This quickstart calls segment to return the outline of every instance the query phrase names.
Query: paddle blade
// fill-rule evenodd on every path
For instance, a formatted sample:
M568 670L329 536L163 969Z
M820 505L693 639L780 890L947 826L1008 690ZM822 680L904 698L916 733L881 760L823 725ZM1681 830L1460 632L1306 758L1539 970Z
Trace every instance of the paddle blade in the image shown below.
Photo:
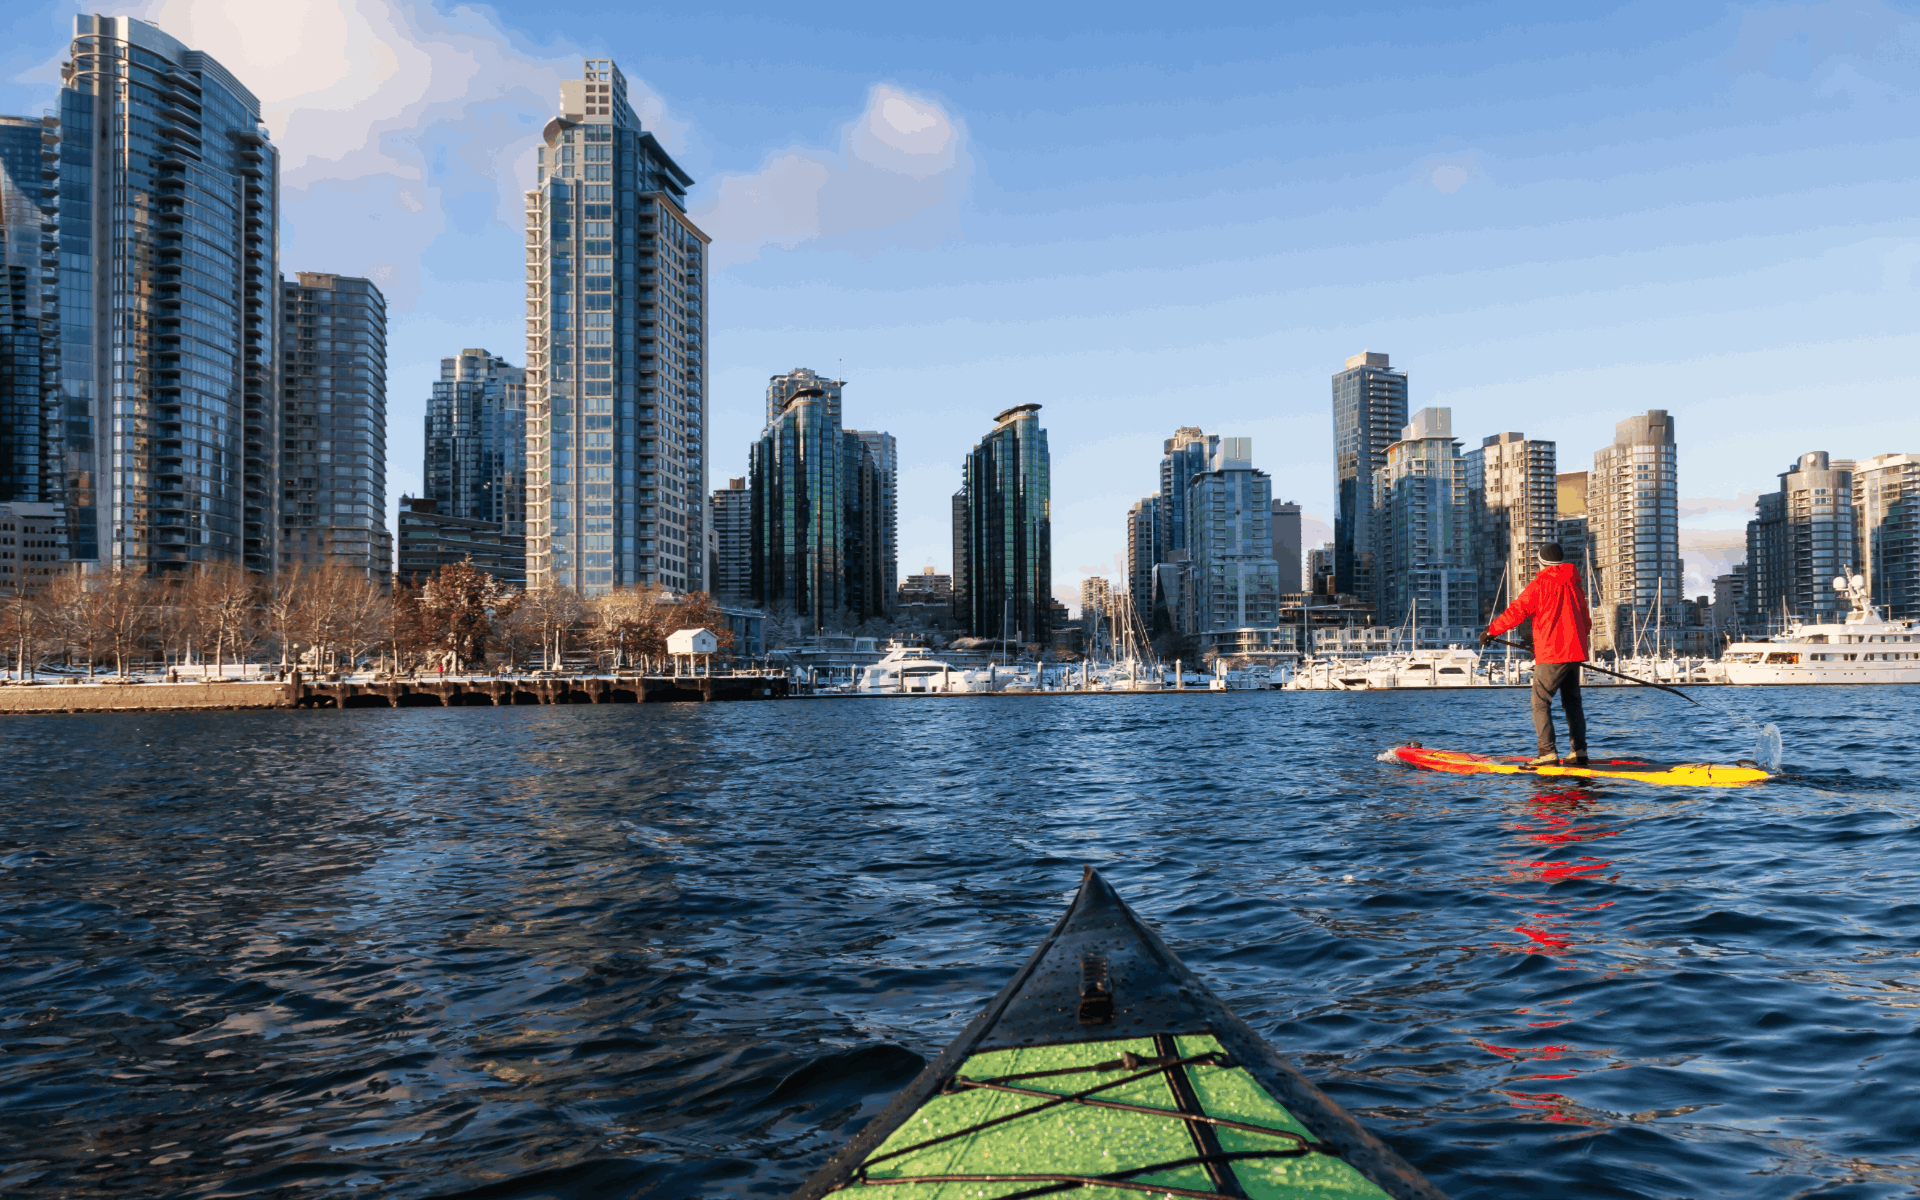
M1775 724L1769 723L1762 727L1756 742L1754 761L1771 774L1777 774L1780 769L1783 746L1780 732Z

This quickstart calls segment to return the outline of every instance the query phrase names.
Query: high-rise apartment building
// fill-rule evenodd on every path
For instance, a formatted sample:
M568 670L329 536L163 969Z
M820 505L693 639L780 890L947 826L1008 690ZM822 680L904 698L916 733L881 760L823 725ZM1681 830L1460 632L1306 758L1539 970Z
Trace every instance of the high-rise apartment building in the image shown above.
M1333 542L1326 542L1308 552L1307 571L1308 577L1306 581L1310 592L1317 595L1326 595L1332 587L1335 575Z
M1039 404L1023 404L999 412L994 429L975 446L964 462L964 503L955 503L956 542L960 539L959 524L964 520L968 570L965 626L976 636L1046 643L1050 637L1051 585L1050 462L1046 431L1039 426Z
M1278 567L1278 581L1281 595L1296 594L1303 591L1302 509L1299 503L1274 499L1271 506L1272 518L1273 554Z
M57 416L60 351L58 292L57 180L58 120L0 116L0 503L57 504L61 496L60 428Z
M1480 448L1465 454L1472 561L1478 571L1479 623L1489 622L1532 581L1541 568L1539 552L1549 542L1559 541L1555 442L1527 439L1522 433L1506 432L1485 438Z
M385 478L387 435L386 370L387 319L383 294L369 279L301 271L296 282L282 281L281 521L280 564L319 565L330 562L350 565L384 581L392 570L392 538L386 527Z
M1112 604L1112 590L1110 580L1103 576L1091 576L1082 580L1080 592L1080 609L1083 623L1091 623L1095 618L1096 612L1103 614L1110 612Z
M1368 603L1378 603L1374 546L1370 542L1376 526L1372 511L1375 473L1386 465L1386 453L1407 423L1408 388L1406 371L1391 369L1387 353L1364 352L1346 359L1344 370L1331 378L1336 479L1334 531L1336 589Z
M750 600L752 595L752 492L747 488L747 477L730 478L727 488L714 490L711 500L715 547L711 569L712 592L716 597L737 603Z
M1225 437L1216 443L1207 470L1189 480L1186 491L1187 549L1185 632L1198 636L1202 652L1232 639L1229 635L1239 630L1272 628L1277 623L1280 591L1279 568L1273 553L1273 509L1270 477L1252 466L1251 437Z
M1388 446L1384 464L1374 477L1375 547L1379 587L1378 613L1382 625L1465 628L1479 624L1478 578L1472 562L1466 463L1452 434L1449 408L1419 409L1398 439Z
M1713 594L1710 607L1709 626L1722 639L1731 638L1737 640L1743 632L1748 616L1747 591L1748 563L1735 564L1731 571L1713 579Z
M1130 507L1127 518L1127 588L1136 612L1144 623L1150 627L1154 625L1153 586L1154 569L1164 558L1164 544L1161 539L1165 523L1162 516L1162 496L1156 495L1143 498Z
M1852 461L1831 459L1824 450L1802 454L1793 467L1779 475L1780 491L1759 497L1756 519L1748 523L1747 546L1750 573L1747 600L1750 622L1758 629L1785 618L1829 622L1843 619L1850 606L1846 596L1831 587L1836 575L1853 573L1856 551Z
M801 390L814 390L820 393L819 399L834 422L843 422L842 412L844 381L825 377L808 368L795 368L788 372L770 377L766 393L766 423L771 424L779 418L787 403Z
M703 591L707 543L707 236L686 216L686 189L693 181L642 126L628 101L625 77L610 59L584 59L581 79L561 83L561 114L547 123L537 155L537 188L527 194L528 577L531 586L571 587L589 594L647 583Z
M1855 570L1867 576L1871 602L1884 608L1890 618L1920 618L1920 454L1888 453L1857 461L1852 474L1853 506L1856 527Z
M965 482L950 498L951 555L952 559L951 588L951 610L956 627L966 630L971 614L971 576L968 559L971 549L971 526Z
M1651 410L1618 422L1614 443L1596 452L1587 487L1589 554L1597 594L1589 594L1599 611L1594 622L1593 648L1626 654L1645 653L1658 641L1671 645L1684 626L1682 602L1683 566L1678 547L1677 451L1673 421L1666 410Z
M770 607L789 608L821 629L840 621L846 604L845 549L846 460L842 431L821 389L805 388L790 395L777 419L770 423L750 451L751 591L754 602Z
M874 434L875 443L859 431L842 431L843 481L845 606L857 619L886 618L893 610L897 578L886 558L890 547L888 474L881 467L872 450L878 448L891 459L892 437L886 434Z
M883 617L891 615L900 578L898 564L898 453L896 439L885 431L851 430L848 435L858 439L871 463L875 499L871 512L877 539L866 569L872 577L875 598L874 614Z
M78 14L60 101L61 270L63 471L72 557L158 574L178 574L201 562L236 561L263 573L275 569L280 528L279 271L279 161L252 93L216 60L136 18Z
M466 348L458 356L441 359L440 377L432 386L425 417L424 491L443 515L494 522L511 535L524 536L526 529L527 430L526 371L483 348Z
M1155 560L1162 563L1169 551L1186 549L1188 541L1186 489L1194 477L1209 469L1218 451L1220 438L1206 433L1196 427L1181 427L1163 445L1163 456L1160 466L1160 488L1157 512L1158 524L1156 538L1161 557Z
M894 482L897 475L894 439L884 432L845 431L841 426L840 381L825 380L805 368L772 378L768 394L782 405L750 453L750 594L758 604L787 605L822 629L890 615L896 603L896 546Z

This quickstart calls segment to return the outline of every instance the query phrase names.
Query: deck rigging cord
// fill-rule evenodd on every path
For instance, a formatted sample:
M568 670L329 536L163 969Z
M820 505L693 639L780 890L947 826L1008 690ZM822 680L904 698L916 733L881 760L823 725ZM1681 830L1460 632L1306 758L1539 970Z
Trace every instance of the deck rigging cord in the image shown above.
M1143 1056L1128 1052L1116 1059L1080 1066L975 1079L957 1075L946 1082L939 1094L952 1095L976 1089L1040 1098L1043 1102L869 1158L858 1168L850 1182L868 1186L920 1183L973 1182L1028 1182L1042 1186L1005 1195L1004 1200L1096 1186L1171 1196L1219 1198L1246 1195L1228 1165L1235 1161L1259 1159L1294 1159L1317 1153L1339 1158L1338 1152L1295 1131L1213 1117L1195 1109L1187 1067L1231 1068L1234 1063L1218 1050L1180 1056L1168 1036L1155 1036L1159 1056ZM1068 1104L1171 1118L1186 1125L1199 1154L1098 1175L1055 1173L971 1173L870 1177L866 1172L875 1165ZM1181 1108L1172 1110L1093 1098L1097 1093L1156 1076L1163 1075ZM1106 1073L1125 1070L1126 1076L1067 1094L1014 1086L1016 1081L1080 1073ZM1224 1151L1212 1134L1216 1127L1284 1139L1288 1145L1270 1150ZM1205 1192L1166 1184L1134 1182L1135 1178L1193 1166L1204 1168L1215 1188Z

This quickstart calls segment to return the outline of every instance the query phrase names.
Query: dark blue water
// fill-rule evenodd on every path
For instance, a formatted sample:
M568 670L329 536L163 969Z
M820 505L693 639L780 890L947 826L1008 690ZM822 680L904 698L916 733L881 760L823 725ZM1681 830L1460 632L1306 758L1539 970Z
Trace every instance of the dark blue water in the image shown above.
M1744 791L1543 787L1536 781L1419 775L1374 759L1393 741L1524 751L1530 738L1523 693L849 700L749 704L12 718L0 728L0 1194L25 1197L248 1196L718 1197L780 1195L801 1180L963 1026L1056 920L1085 863L1093 863L1246 1020L1454 1197L1897 1196L1920 1190L1920 799L1914 689L1719 689L1711 702L1781 726L1791 778ZM1751 752L1753 729L1654 692L1590 690L1595 747L1722 762Z

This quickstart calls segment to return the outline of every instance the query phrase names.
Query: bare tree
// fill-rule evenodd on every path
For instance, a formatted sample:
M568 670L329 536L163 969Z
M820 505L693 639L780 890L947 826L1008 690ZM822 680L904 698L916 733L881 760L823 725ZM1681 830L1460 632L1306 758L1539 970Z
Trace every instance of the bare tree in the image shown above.
M338 637L351 663L356 667L365 656L388 643L392 634L392 605L377 583L361 570L341 564L329 567L329 573L334 576Z
M155 590L143 571L122 567L116 567L101 576L92 592L97 597L92 609L95 643L110 648L118 675L125 676L128 662L158 625Z
M176 594L177 602L186 613L185 625L199 657L204 663L210 652L216 675L223 675L227 654L242 660L257 641L262 597L258 578L238 564L220 563L202 566L189 577Z
M548 588L529 590L522 598L521 605L530 613L530 618L539 631L545 665L550 669L557 669L563 659L567 639L585 615L586 607L581 597L569 588Z
M313 572L304 565L296 563L275 578L262 606L265 621L279 655L282 669L290 668L297 658L307 623L305 609L308 594L314 587Z
M543 646L543 633L533 600L539 593L523 593L519 603L503 618L495 622L494 637L502 652L508 668L513 671L529 659L534 650Z
M13 653L17 678L30 679L49 639L50 626L43 597L37 594L30 595L23 591L6 598L0 605L0 638Z
M595 619L592 630L595 641L609 652L613 669L618 670L622 665L647 667L647 657L655 644L664 645L664 635L658 629L664 622L660 591L649 588L612 589L594 598L587 606Z

